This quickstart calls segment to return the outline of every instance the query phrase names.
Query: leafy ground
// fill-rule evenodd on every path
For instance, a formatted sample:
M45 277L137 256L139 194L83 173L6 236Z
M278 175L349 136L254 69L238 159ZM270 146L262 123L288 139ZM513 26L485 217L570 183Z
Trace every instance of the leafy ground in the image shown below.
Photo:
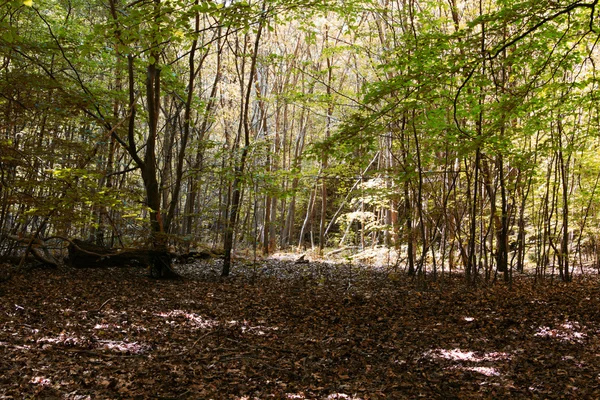
M517 398L600 398L600 283L596 276L582 276L568 286L557 282L534 283L531 278L519 278L511 288L501 283L475 289L465 287L460 276L422 286L403 276L352 267L270 261L257 266L238 266L236 276L220 282L209 269L192 280L169 282L150 280L141 269L39 270L15 275L0 288L0 398L58 398L71 399L106 398L288 399Z

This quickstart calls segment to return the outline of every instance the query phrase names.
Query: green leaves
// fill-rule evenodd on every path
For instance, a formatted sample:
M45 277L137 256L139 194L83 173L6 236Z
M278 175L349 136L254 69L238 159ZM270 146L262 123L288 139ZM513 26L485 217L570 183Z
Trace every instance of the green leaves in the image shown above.
M14 28L10 27L5 27L4 31L2 34L2 40L6 41L7 43L12 44L16 39L16 31Z

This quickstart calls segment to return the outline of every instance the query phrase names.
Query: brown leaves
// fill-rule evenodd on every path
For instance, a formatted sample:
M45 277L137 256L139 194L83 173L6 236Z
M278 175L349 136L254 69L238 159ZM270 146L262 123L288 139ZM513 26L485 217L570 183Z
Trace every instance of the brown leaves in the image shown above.
M304 271L294 275L294 263L277 267L287 273L276 278L244 277L222 281L157 282L148 279L135 269L38 272L13 276L0 305L0 396L25 396L83 398L177 397L184 398L332 398L357 399L400 398L563 397L598 398L600 379L600 293L596 279L587 278L569 285L537 286L523 279L511 288L500 285L475 290L464 287L461 279L448 279L441 284L430 283L427 291L419 290L404 278L391 281L383 274L319 265L295 265ZM266 276L281 274L271 271Z

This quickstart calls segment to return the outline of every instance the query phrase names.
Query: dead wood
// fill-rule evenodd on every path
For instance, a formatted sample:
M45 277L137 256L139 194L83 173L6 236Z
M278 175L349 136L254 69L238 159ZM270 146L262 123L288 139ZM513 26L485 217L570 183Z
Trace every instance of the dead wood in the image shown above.
M64 261L67 265L77 268L95 268L110 267L133 266L150 267L150 273L152 277L160 279L176 279L182 277L172 269L172 261L177 255L170 252L165 248L161 249L144 249L132 248L116 249L98 245L87 241L56 236L47 239L15 236L9 234L8 238L28 246L29 253L42 264L58 268L60 262L56 260L49 250L47 243L50 240L58 239L68 243L68 255Z
M170 254L168 252L149 249L138 249L132 248L118 249L101 246L96 244L78 239L70 239L68 249L68 264L76 268L102 267L125 266L133 266L135 265L146 266L150 265L154 257Z
M47 265L56 269L60 264L50 252L44 240L38 237L22 237L14 235L5 235L8 239L16 241L27 246L25 254L21 257L20 264L21 266L27 259L28 253L32 255L35 259L44 265Z
M68 249L68 264L76 268L95 268L110 267L133 266L150 267L150 273L153 278L162 279L177 279L182 277L173 270L171 261L176 255L165 249L140 249L132 248L118 249L110 248L98 245L78 239L70 239Z

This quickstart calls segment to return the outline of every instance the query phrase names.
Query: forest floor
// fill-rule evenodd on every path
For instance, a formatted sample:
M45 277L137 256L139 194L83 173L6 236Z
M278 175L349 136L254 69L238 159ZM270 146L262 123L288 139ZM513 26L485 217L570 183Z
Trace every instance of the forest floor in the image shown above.
M461 276L449 277L425 284L382 269L319 263L296 264L292 261L271 260L258 263L237 263L230 279L217 279L216 268L207 264L187 266L180 271L194 278L180 281L158 281L147 278L145 270L133 268L34 270L14 274L10 280L0 284L0 398L86 399L107 398L236 399L274 399L555 398L600 398L600 281L596 275L582 275L569 284L549 280L535 283L531 277L518 277L511 286L501 283L468 287Z

